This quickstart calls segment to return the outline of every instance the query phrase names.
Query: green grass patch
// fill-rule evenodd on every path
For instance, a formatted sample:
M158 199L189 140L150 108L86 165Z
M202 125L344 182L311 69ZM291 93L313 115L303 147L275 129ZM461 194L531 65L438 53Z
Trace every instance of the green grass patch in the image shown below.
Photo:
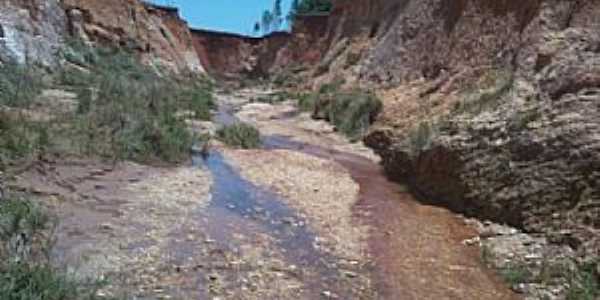
M299 110L312 112L313 118L326 120L335 126L338 131L344 134L353 140L359 139L366 133L368 129L382 109L382 102L372 93L359 90L344 92L340 92L339 88L342 82L336 82L321 86L317 92L306 94L302 94L297 97Z
M75 64L84 67L86 72L76 68L66 69L61 78L61 83L67 85L78 93L79 98L78 113L74 118L73 135L76 147L85 154L95 155L115 159L127 159L144 162L158 160L169 162L177 162L187 157L194 140L185 123L186 118L209 120L215 104L212 95L212 86L208 81L201 78L194 78L190 80L179 80L160 73L152 67L140 64L132 54L118 50L99 48L89 48L75 44L68 58L75 59ZM64 79L81 77L86 79L83 83ZM76 74L65 76L65 72Z
M244 149L251 149L260 147L261 144L260 133L255 127L249 124L245 123L237 123L232 125L221 127L217 132L217 139L230 146L234 147L238 147Z
M68 48L62 54L66 62L57 72L53 73L55 86L77 93L78 101L76 112L61 116L51 123L35 122L16 108L28 108L44 87L33 69L9 64L0 68L0 105L9 108L0 110L0 163L42 151L55 144L60 152L71 151L80 154L98 156L114 160L134 160L140 162L151 162L155 161L178 162L187 157L195 138L187 129L186 119L210 120L211 110L215 107L212 84L205 78L197 77L175 77L150 66L142 65L134 55L117 49L101 48L92 48L77 42L70 42Z
M84 282L73 279L52 267L49 263L48 256L54 240L52 234L52 220L41 207L26 198L17 198L11 197L0 202L0 299L7 300L58 300L101 299L95 295L97 290L103 286L102 282L93 280Z

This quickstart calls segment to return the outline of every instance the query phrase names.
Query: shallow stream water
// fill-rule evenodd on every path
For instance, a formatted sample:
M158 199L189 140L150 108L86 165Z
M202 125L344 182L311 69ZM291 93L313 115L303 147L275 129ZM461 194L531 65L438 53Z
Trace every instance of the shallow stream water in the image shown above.
M336 162L342 166L360 186L359 200L353 209L356 221L371 226L368 241L372 265L357 271L372 279L374 292L368 295L377 299L515 299L514 295L490 272L480 264L478 248L467 248L460 242L476 234L473 230L464 225L460 219L446 210L419 204L405 187L387 179L381 166L365 157L295 140L293 136L271 135L263 137L263 148L267 150L286 149ZM248 183L224 163L221 155L213 153L205 163L215 178L215 185L213 189L213 210L222 212L223 207L232 207L226 215L218 216L226 221L228 214L244 215L253 211L254 206L259 206L263 220L257 220L265 231L278 239L290 262L300 264L304 267L317 269L320 277L312 280L324 283L316 285L322 290L332 285L327 282L339 280L339 273L335 272L336 259L314 248L315 235L304 226L290 227L280 220L293 219L302 224L307 220L297 216L293 209L284 205L277 195ZM355 299L342 283L334 295L342 295L341 299ZM230 106L227 110L220 110L220 118L235 123L235 117L228 114L233 111ZM286 119L285 113L280 119Z

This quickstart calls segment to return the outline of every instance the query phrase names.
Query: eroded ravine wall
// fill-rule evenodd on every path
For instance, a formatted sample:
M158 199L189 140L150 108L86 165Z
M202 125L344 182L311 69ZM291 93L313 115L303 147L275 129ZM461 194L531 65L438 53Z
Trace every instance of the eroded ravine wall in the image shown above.
M535 233L542 233L555 242L569 245L582 257L591 258L600 256L600 109L600 68L599 1L407 1L389 29L379 38L373 39L364 58L358 64L356 82L379 88L384 102L384 113L366 140L383 157L385 169L392 178L408 182L426 200L438 205L443 205L462 213L513 225Z

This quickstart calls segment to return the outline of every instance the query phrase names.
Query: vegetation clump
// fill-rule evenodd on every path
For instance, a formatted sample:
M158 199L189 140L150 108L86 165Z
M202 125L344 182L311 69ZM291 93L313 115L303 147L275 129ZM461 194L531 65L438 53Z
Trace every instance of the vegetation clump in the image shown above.
M294 22L299 16L303 16L326 15L330 13L333 7L333 3L332 0L292 0L292 1L289 13L284 17L282 7L282 0L275 0L272 9L265 10L261 16L261 19L254 24L253 30L254 34L258 34L262 32L265 35L275 31L280 31L286 20L290 28Z
M209 120L214 104L211 84L203 78L182 79L174 77L151 66L142 65L134 55L121 50L105 48L92 48L77 42L71 42L69 48L62 53L65 62L60 70L54 74L54 83L60 89L72 91L77 95L76 110L66 115L55 116L51 121L33 117L29 112L44 86L34 69L10 64L0 68L0 115L0 162L22 157L57 146L66 151L118 160L127 159L143 162L156 161L177 162L186 157L195 138L188 130L185 121L189 119Z
M245 123L236 123L231 125L225 126L221 128L217 131L217 138L224 143L230 146L234 147L238 147L244 149L251 149L260 147L261 144L260 133L255 127L249 124Z
M333 4L331 0L293 0L292 2L290 14L291 17L287 17L292 19L297 16L302 15L328 14L333 8Z
M301 110L312 112L313 118L326 120L335 126L337 130L354 140L358 139L364 135L382 109L382 103L373 93L357 90L346 92L339 91L339 82L322 86L317 92L298 96L298 105Z
M51 218L37 205L27 198L8 198L0 202L0 299L7 300L21 300L26 299L53 300L100 299L96 294L98 289L104 285L98 281L81 282L62 273L51 266L48 258L53 242Z

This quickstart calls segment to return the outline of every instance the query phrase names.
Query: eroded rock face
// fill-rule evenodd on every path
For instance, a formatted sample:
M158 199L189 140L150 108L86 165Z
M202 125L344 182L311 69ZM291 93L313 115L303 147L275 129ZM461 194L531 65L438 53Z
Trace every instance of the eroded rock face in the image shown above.
M167 68L174 71L189 71L202 74L203 69L192 45L191 35L186 22L180 19L178 10L174 8L148 4L137 0L115 0L101 1L79 0L64 0L63 4L69 18L69 27L72 35L93 42L126 48L140 54L144 62Z
M264 39L226 33L204 30L194 29L192 32L194 47L202 63L210 74L219 77L236 78L245 75L253 74L258 68L257 48L263 43Z
M394 178L407 181L429 201L475 216L511 224L531 232L543 233L553 242L570 245L583 260L600 256L600 36L599 1L500 1L489 4L479 1L433 1L409 1L390 29L370 50L366 59L362 61L361 80L395 87L398 92L384 100L387 112L377 127L365 140L383 156L385 169ZM490 89L478 88L476 81L485 76L497 85L499 73L509 74L507 80ZM418 117L408 124L402 120ZM450 102L454 108L444 106Z
M192 38L187 23L180 18L178 10L174 8L153 5L137 0L112 0L102 1L80 0L50 0L46 1L36 0L19 1L13 0L2 0L0 8L0 61L12 60L21 63L40 63L44 65L55 65L59 57L58 52L69 38L79 38L85 41L119 47L138 53L144 62L178 72L204 73L204 71L193 45Z
M16 61L20 63L33 62L37 62L49 66L56 63L56 53L60 47L64 37L66 25L66 18L65 14L57 0L30 0L26 1L8 0L0 0L0 62Z

